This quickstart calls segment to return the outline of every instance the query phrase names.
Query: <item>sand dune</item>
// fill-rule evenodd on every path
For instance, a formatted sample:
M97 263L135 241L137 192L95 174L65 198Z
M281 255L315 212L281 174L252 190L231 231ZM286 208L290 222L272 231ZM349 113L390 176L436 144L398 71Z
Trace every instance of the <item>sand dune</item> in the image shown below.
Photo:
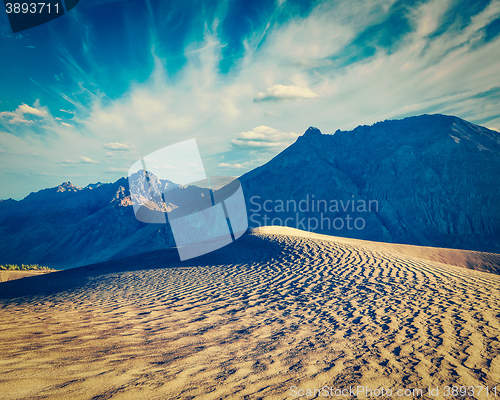
M27 277L36 276L38 275L52 272L53 271L49 271L41 270L42 271L36 270L19 271L15 270L0 270L0 282L4 282L12 280L21 279Z
M442 395L445 385L495 386L500 380L500 276L460 267L470 257L486 269L482 255L465 255L442 249L425 260L425 250L328 237L279 228L262 228L216 252L181 263L175 250L159 251L140 256L0 284L0 397L11 399L37 398L86 399L220 399L292 399L290 387L305 388L364 386L371 388L423 388L439 386ZM475 395L461 398L486 398Z
M345 243L353 245L359 245L367 247L371 249L392 253L398 255L407 256L424 260L485 272L500 274L500 254L474 251L432 247L397 244L370 241L323 235L286 227L263 227L255 230L255 232L274 234L283 234Z

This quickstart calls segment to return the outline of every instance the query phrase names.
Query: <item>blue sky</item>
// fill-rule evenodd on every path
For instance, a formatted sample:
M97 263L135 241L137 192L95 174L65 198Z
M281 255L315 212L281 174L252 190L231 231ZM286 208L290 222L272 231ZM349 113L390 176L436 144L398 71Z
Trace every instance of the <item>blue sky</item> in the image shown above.
M0 49L2 53L0 103L0 198L21 198L34 191L69 181L81 187L96 181L111 182L123 176L137 159L156 150L185 139L196 138L208 175L239 175L266 162L290 144L312 124L327 133L384 120L426 113L451 114L500 131L500 1L390 1L378 0L317 2L292 0L264 1L106 1L82 0L71 12L46 24L12 35L6 13L0 13Z

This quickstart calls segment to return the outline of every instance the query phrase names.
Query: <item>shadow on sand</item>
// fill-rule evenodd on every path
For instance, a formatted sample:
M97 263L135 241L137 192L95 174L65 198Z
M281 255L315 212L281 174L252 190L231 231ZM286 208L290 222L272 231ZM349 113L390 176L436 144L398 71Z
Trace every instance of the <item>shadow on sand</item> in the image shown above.
M124 272L163 268L183 268L202 267L216 265L227 265L261 263L279 256L283 251L283 246L275 242L271 242L259 237L249 234L244 234L241 238L227 246L202 256L181 262L177 250L173 248L145 253L120 259L113 259L108 261L31 277L0 283L0 307L5 306L13 300L18 304L30 300L34 297L57 294L62 292L71 291L85 286L90 279L94 280L97 276Z

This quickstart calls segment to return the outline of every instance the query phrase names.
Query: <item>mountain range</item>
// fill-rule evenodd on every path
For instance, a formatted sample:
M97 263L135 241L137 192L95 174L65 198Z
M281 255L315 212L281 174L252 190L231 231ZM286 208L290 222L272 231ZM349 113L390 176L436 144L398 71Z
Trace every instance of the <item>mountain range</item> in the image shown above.
M376 241L444 247L500 253L500 133L471 123L457 117L434 114L380 122L370 126L359 126L351 131L337 131L332 135L325 135L312 126L297 141L264 165L249 172L240 177L247 206L250 227L275 224L334 235ZM0 201L0 263L36 263L57 268L67 268L124 257L174 246L175 242L169 224L144 224L135 218L126 177L112 183L98 183L79 188L69 182L31 194L19 201L10 199ZM149 182L158 192L171 182L153 179ZM186 192L194 190L188 186Z
M335 235L369 240L493 252L500 252L500 133L471 123L457 117L436 114L418 116L380 122L370 126L359 126L351 131L337 131L332 135L323 135L318 129L310 127L298 140L269 162L241 177L249 212L251 226L262 224L264 215L278 224L288 218L288 225L298 224L304 216L303 225L310 218L321 220L318 210L312 211L312 199L338 203L339 212L324 213L324 217L330 217L331 228L327 230L327 221L315 231ZM280 201L292 201L290 205L309 199L303 203L303 211L309 203L309 212L280 211ZM346 220L348 213L353 220L361 217L364 221L364 229L347 228ZM335 229L332 223L334 218L341 218L335 226L343 229ZM263 210L263 202L270 200L267 204L268 213ZM372 203L371 212L367 208ZM351 206L356 205L354 213Z

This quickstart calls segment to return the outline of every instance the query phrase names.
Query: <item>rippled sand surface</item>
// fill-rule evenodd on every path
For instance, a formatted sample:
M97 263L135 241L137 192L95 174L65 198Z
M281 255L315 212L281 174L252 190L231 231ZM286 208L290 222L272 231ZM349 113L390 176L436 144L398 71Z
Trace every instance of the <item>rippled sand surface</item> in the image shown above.
M119 399L282 399L293 398L289 387L306 388L364 386L371 388L422 388L450 385L495 386L500 380L500 280L498 275L470 270L391 252L391 247L314 235L275 228L264 228L216 252L181 263L174 249L0 284L0 398Z

